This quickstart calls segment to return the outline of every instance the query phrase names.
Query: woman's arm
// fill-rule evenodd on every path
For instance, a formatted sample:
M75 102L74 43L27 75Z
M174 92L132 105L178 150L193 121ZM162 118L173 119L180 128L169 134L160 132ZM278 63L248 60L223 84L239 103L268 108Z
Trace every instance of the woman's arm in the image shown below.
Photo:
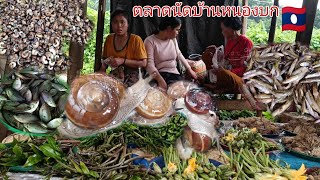
M145 42L144 42L147 54L147 66L146 70L147 70L150 76L151 74L158 83L158 86L164 89L167 89L167 85L165 81L155 66L154 57L154 47L152 43L149 39L146 39Z
M112 60L111 58L110 64L115 67L117 67L121 65L123 65L133 68L138 68L140 67L145 68L147 64L147 59L136 60L132 59L118 58L113 58Z
M196 74L191 68L191 67L188 62L183 55L180 50L178 46L177 40L175 39L173 40L174 42L177 53L178 59L179 60L181 61L183 65L190 74L193 77L191 78L197 79L197 75Z

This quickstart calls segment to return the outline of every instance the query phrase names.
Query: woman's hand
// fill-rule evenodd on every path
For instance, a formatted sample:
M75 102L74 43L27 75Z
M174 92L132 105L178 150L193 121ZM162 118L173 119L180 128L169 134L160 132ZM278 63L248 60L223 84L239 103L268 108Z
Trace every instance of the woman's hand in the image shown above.
M124 58L115 58L111 57L109 58L110 60L108 64L112 66L113 67L117 67L123 64L124 64Z
M162 91L166 92L167 88L167 84L163 78L158 71L156 71L152 73L151 76L157 81L159 89Z
M189 67L188 71L191 76L193 79L197 79L197 74L190 68Z
M158 82L158 86L160 89L161 90L165 92L166 92L167 88L167 84L163 78L161 76L161 78Z

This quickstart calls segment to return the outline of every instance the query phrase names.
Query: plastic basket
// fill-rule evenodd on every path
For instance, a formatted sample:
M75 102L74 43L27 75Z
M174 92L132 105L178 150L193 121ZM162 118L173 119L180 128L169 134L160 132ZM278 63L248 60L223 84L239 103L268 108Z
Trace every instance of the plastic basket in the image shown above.
M51 136L57 133L55 132L57 131L54 131L50 133L32 133L23 131L14 127L10 125L4 120L0 118L0 122L10 131L14 133L15 133L27 136L36 137L40 137Z

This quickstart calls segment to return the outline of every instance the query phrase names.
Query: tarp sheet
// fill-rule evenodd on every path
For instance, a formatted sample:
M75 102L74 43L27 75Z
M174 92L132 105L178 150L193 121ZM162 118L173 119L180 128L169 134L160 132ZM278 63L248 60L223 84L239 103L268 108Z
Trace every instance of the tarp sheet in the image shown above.
M220 26L221 18L219 17L207 17L206 10L203 10L203 17L181 17L182 23L182 30L178 37L179 46L181 50L185 57L191 54L196 53L202 53L206 47L213 44L218 46L224 44L224 39L222 35ZM132 8L135 6L141 6L143 7L147 5L153 6L157 5L161 7L165 5L174 6L175 2L183 2L183 5L196 6L199 1L197 0L182 0L178 1L170 0L130 0L111 0L111 12L118 8L126 10L130 13L131 17L129 30L133 33L139 35L143 40L155 30L159 22L159 18L155 12L153 17L132 17ZM224 0L204 0L205 5L212 6L220 6L224 4Z

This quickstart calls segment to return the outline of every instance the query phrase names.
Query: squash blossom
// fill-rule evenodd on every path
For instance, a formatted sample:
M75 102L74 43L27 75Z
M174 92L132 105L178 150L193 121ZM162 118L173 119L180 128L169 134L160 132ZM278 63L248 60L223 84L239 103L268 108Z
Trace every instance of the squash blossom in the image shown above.
M194 172L197 167L196 160L195 158L192 158L188 160L188 165L186 169L184 170L184 174L188 175L189 174Z
M303 163L300 168L298 169L300 170L289 170L290 180L307 180L307 176L304 176L304 175L306 171L305 166Z
M257 132L257 128L252 128L251 131L252 132L254 133Z
M225 137L225 139L227 142L231 142L234 141L235 136L231 133L227 133L229 134Z
M175 173L177 171L177 167L174 163L170 162L169 161L168 167L168 171L171 173Z

